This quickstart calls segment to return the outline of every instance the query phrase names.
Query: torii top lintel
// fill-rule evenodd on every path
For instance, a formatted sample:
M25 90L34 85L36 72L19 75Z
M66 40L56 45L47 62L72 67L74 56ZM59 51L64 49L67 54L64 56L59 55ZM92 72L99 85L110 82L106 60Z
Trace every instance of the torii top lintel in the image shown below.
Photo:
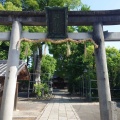
M120 24L120 9L118 10L110 10L94 11L68 11L68 26L72 26L89 25L94 25L92 24L100 22L104 25L116 25ZM16 20L20 22L24 25L29 26L46 26L46 16L45 12L31 11L0 11L0 24L3 25L10 25Z

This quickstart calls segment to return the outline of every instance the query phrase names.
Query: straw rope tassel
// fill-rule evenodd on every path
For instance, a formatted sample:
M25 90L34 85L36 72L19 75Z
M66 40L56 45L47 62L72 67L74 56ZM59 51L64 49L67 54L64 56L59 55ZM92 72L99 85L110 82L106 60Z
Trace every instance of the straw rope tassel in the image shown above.
M45 43L44 48L44 55L46 55L47 43Z
M70 45L67 41L67 57L71 55Z
M84 43L84 58L86 59L87 54L86 43Z
M27 58L28 54L28 47L27 45L24 52L25 58Z

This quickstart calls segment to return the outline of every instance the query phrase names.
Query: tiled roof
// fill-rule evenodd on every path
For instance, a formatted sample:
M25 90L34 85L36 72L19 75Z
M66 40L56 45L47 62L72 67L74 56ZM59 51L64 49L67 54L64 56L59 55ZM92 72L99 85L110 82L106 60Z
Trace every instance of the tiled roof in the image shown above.
M7 60L0 60L0 77L5 76L7 67ZM26 62L22 61L20 61L19 64L18 71L18 75L20 71L26 64Z

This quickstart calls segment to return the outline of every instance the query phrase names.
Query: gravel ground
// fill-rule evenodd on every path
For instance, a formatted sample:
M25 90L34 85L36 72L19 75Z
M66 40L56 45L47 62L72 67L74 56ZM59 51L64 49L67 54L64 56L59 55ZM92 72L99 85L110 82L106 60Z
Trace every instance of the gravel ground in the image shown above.
M47 100L42 101L44 100L35 100L37 99L31 100L26 100L28 99L20 100L22 99L18 100L17 106L17 110L13 112L13 120L34 120L40 115L41 115L42 110L43 110L48 102Z
M82 105L73 105L73 107L80 118L82 120L100 120L100 116L99 105L88 104L90 105L86 104L87 105L83 104L84 105L80 104ZM116 120L120 120L120 103L118 103L117 106L117 117L118 119Z

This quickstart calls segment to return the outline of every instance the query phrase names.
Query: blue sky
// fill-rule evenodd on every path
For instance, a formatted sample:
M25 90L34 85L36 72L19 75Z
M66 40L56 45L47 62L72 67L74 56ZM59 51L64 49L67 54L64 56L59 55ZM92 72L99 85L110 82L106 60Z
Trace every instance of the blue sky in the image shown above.
M118 0L114 1L116 0L82 0L83 5L84 4L88 4L86 5L90 6L91 10L111 10L109 9L113 10L116 9L120 9L120 1Z
M82 0L83 5L84 4L86 4L91 7L89 8L92 10L111 10L120 9L120 0L115 0L117 1L113 0ZM104 31L108 30L110 32L120 32L120 25L115 25L111 26L105 26L103 27ZM115 48L120 49L120 42L106 42L105 44L106 46L117 47Z

